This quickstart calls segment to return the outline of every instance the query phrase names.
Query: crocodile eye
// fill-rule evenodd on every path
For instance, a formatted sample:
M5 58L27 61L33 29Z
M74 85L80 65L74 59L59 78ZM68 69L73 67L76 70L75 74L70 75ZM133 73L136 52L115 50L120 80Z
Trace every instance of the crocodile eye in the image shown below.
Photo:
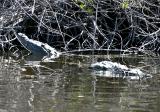
M41 47L45 47L42 43L41 46Z
M48 49L48 52L51 53L51 50Z

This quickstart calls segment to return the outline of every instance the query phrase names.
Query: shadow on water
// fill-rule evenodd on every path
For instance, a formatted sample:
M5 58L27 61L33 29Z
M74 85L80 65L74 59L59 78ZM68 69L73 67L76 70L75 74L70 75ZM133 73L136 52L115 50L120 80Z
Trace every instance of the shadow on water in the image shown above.
M160 69L160 59L151 57L144 56L130 55L71 55L69 56L62 56L53 60L49 62L43 62L34 56L28 57L25 59L14 60L14 59L8 56L0 56L0 69L0 112L159 112L160 110ZM110 77L103 77L97 76L92 74L92 72L89 68L90 64L102 60L111 60L115 62L119 62L126 65L130 67L138 67L148 72L153 75L153 78L144 80L138 80L130 81L122 78Z

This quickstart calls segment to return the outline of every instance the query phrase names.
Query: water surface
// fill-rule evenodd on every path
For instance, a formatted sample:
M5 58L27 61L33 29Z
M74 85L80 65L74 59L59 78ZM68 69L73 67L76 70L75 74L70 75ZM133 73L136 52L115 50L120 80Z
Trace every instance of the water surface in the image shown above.
M142 56L134 55L70 55L66 55L53 60L48 62L42 62L38 57L30 56L24 59L20 59L16 60L12 57L8 56L0 56L0 112L159 112L160 110L160 59L157 57ZM132 68L137 67L144 70L153 76L151 79L137 80L129 80L121 78L113 77L103 77L97 76L93 74L92 70L88 69L90 64L102 60L110 60L114 62L118 62Z

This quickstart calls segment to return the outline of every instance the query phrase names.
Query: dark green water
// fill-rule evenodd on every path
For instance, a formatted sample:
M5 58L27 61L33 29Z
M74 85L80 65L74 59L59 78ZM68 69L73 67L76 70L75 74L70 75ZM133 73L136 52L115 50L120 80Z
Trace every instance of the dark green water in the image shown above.
M0 112L160 112L160 59L157 57L141 56L131 55L133 56L109 55L104 56L96 55L83 56L62 56L56 59L51 62L42 62L38 60L38 57L34 57L32 56L25 59L14 60L13 58L1 56L0 61ZM108 77L102 77L94 75L90 69L88 69L91 63L95 62L98 60L111 60L115 62L119 62L126 65L130 67L140 67L150 73L154 78L143 80L136 80L132 81L121 78Z

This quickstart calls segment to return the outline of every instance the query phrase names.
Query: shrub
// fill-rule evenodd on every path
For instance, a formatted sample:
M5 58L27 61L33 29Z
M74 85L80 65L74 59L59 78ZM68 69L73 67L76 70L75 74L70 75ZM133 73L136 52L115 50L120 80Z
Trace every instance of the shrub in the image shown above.
M160 0L1 0L0 4L0 19L1 46L3 48L9 45L13 47L18 42L11 42L16 39L14 39L13 30L17 32L23 32L31 38L47 43L52 46L58 49L68 51L77 49L81 50L90 49L123 49L136 48L142 50L160 51L159 45L160 45L160 7Z

